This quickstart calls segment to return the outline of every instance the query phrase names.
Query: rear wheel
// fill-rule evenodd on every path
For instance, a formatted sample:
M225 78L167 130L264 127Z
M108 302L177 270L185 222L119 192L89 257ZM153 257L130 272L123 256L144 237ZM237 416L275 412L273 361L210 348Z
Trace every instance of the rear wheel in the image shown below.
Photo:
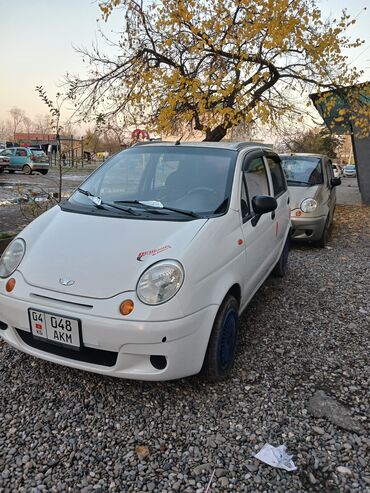
M23 169L23 173L27 175L28 175L32 174L32 170L30 166L28 165L24 165L22 171Z
M273 277L278 277L282 278L285 276L287 269L288 259L290 247L290 237L288 236L285 243L283 250L279 259L277 263L272 272Z
M216 382L226 378L229 374L234 363L239 327L239 308L237 300L232 295L227 295L220 307L215 320L208 345L203 365L202 372L203 376L210 382Z

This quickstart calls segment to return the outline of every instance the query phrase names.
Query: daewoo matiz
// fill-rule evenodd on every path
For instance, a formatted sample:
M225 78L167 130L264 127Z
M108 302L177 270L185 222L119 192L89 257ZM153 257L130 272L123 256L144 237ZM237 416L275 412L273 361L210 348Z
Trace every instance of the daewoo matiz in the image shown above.
M288 259L290 221L289 196L279 157L269 149L254 145L213 143L185 144L177 142L137 145L114 156L92 174L69 199L45 213L24 229L3 254L0 263L0 335L11 345L29 354L53 362L106 375L143 380L169 380L203 372L210 381L227 377L234 361L239 325L239 315L271 272L283 277Z

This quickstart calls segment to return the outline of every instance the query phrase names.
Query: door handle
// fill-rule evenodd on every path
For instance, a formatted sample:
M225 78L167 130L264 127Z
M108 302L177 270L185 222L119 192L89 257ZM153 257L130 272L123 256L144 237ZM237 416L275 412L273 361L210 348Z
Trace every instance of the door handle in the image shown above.
M275 217L275 211L272 211L271 214L271 219L273 220Z

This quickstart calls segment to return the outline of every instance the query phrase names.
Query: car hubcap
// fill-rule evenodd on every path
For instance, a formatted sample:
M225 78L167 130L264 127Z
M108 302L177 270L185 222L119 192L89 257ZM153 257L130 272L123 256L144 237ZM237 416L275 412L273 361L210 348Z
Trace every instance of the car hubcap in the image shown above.
M237 325L235 313L233 310L229 310L226 314L224 319L223 326L220 343L219 352L219 357L221 369L224 370L229 366L233 359L234 351L236 340Z

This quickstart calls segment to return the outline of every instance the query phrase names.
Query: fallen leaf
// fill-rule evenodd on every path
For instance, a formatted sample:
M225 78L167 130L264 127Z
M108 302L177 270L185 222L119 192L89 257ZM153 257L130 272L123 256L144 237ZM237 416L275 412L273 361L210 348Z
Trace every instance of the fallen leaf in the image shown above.
M150 451L148 447L144 446L136 446L135 451L137 455L140 460L144 460L150 457Z

